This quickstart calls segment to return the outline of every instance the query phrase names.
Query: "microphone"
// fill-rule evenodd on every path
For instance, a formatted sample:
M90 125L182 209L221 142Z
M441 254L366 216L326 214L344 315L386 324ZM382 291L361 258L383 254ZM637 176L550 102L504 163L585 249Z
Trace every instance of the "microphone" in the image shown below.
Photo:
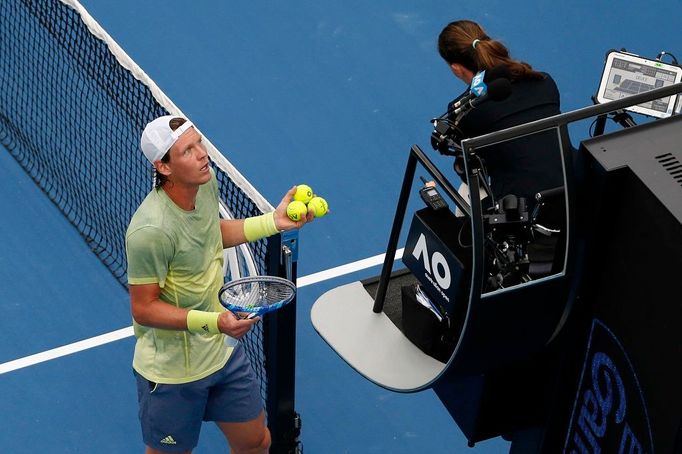
M486 94L487 90L487 85L493 81L499 79L511 79L511 72L507 65L498 65L488 70L482 71L476 74L472 80L469 92L458 100L449 106L449 111L460 107L473 99Z
M454 109L450 114L452 116L457 116L465 114L476 107L480 104L489 100L496 101L501 101L507 98L511 93L512 89L510 79L503 78L499 78L488 84L487 92L478 97L473 98L459 107Z

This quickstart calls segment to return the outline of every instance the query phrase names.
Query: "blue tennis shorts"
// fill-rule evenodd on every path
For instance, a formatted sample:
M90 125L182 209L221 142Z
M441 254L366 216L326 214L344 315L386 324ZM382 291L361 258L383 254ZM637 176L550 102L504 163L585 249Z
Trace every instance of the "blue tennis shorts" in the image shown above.
M137 381L139 413L144 443L149 447L168 452L180 452L192 449L197 445L202 421L235 422L245 422L256 418L263 409L259 385L243 346L238 343L226 365L220 370L198 381L181 384L158 384L147 380L135 371L133 371Z

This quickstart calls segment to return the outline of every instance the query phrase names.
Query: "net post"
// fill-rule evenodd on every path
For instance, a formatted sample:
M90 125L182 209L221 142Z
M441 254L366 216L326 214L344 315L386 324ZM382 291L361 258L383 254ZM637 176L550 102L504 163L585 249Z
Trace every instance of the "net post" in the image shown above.
M268 415L268 426L271 433L272 442L270 454L287 454L299 452L300 417L295 410L295 365L296 333L296 308L297 298L295 298L281 309L268 314L263 318L264 328L264 349L266 358L267 396L266 410ZM269 274L284 277L296 283L298 251L298 231L289 231L269 238L267 258Z

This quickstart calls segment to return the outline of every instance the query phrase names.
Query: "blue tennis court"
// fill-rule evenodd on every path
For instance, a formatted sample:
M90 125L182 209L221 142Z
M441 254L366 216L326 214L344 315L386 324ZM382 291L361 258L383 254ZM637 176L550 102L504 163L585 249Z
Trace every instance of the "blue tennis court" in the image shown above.
M249 2L158 2L81 0L91 15L269 202L276 204L291 185L306 182L329 201L332 214L309 225L300 233L296 368L296 410L302 415L302 445L306 453L508 453L510 443L498 437L468 449L466 439L432 390L411 394L394 393L374 385L352 370L317 334L310 323L310 306L327 290L378 274L386 247L410 145L417 144L447 171L452 163L430 149L430 119L443 113L447 102L467 88L454 77L438 55L435 41L444 24L465 17L481 23L490 35L506 43L514 56L553 76L561 92L563 112L591 105L602 71L604 55L611 48L623 48L651 59L663 50L681 57L680 0L664 0L647 4L631 1L612 3L543 1L466 3L387 1ZM5 150L0 148L0 234L0 302L3 337L0 353L1 452L15 453L143 453L131 364L134 344L127 292L93 253L78 232ZM224 439L216 428L206 424L195 452L226 452ZM588 136L589 122L570 130L575 145ZM40 99L26 109L41 110ZM9 20L0 17L0 27L10 27Z

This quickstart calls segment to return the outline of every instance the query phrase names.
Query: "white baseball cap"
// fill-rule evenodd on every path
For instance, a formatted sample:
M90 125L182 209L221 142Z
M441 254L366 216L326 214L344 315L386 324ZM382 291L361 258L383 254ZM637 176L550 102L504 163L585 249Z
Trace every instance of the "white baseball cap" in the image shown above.
M184 132L191 127L193 127L193 123L188 120L175 130L172 130L170 126L170 120L180 117L172 115L167 115L155 119L146 125L141 137L141 148L145 156L152 164L156 161L161 159Z

